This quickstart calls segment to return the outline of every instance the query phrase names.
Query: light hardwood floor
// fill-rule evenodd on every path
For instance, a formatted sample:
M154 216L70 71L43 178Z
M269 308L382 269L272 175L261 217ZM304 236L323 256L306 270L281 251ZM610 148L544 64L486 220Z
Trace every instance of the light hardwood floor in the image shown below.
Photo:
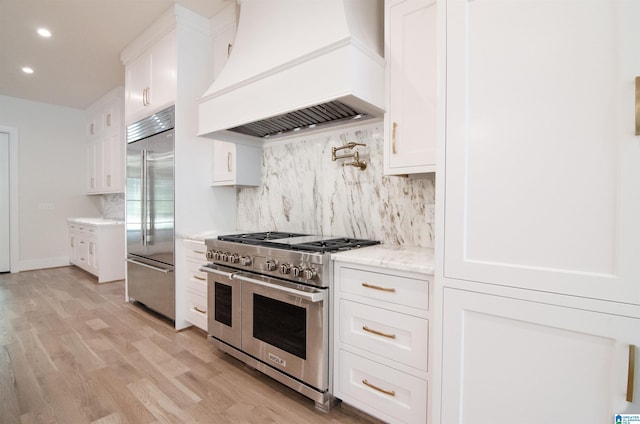
M98 285L94 277L75 267L51 269L0 275L0 424L53 423L75 424L88 423L340 423L376 423L379 422L345 405L338 405L327 414L315 411L313 402L213 348L202 331L192 328L177 332L166 321L124 301L124 281Z

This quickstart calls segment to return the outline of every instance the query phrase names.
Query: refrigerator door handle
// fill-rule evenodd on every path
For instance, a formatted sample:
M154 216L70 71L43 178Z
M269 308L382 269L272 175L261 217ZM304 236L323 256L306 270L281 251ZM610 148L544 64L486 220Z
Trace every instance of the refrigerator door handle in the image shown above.
M173 272L173 268L162 268L151 265L138 261L134 259L129 258L125 261L138 265L157 271L162 272L166 274Z
M142 172L141 191L141 235L142 247L147 245L147 195L148 190L147 185L148 174L147 161L147 150L143 149L141 152Z

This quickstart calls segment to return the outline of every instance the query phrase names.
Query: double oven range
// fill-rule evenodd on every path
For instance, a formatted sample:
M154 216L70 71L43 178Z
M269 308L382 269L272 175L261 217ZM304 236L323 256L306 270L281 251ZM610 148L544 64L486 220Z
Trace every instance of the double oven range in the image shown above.
M208 273L208 326L209 338L218 348L315 401L317 409L329 410L332 399L329 389L329 324L331 272L330 253L378 244L378 241L277 232L261 232L225 235L212 239L206 239L208 264L200 269Z

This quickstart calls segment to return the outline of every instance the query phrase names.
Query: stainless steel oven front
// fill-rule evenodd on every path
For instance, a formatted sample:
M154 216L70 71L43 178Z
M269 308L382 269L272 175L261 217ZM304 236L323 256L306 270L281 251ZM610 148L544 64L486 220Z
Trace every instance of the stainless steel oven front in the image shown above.
M208 265L201 269L208 272L208 331L212 337L301 382L314 388L319 392L327 392L329 388L328 362L329 358L328 333L328 290L237 270L218 265Z

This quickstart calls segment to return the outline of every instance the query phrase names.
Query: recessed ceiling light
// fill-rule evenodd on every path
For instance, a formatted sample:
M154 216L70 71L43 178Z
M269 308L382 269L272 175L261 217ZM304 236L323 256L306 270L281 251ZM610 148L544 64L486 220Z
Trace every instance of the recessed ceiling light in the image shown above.
M52 34L51 33L48 29L44 28L39 28L37 31L38 34L43 37L47 38L51 37Z
M34 72L34 70L32 68L28 67L23 67L22 70L24 73L29 74L33 74Z

